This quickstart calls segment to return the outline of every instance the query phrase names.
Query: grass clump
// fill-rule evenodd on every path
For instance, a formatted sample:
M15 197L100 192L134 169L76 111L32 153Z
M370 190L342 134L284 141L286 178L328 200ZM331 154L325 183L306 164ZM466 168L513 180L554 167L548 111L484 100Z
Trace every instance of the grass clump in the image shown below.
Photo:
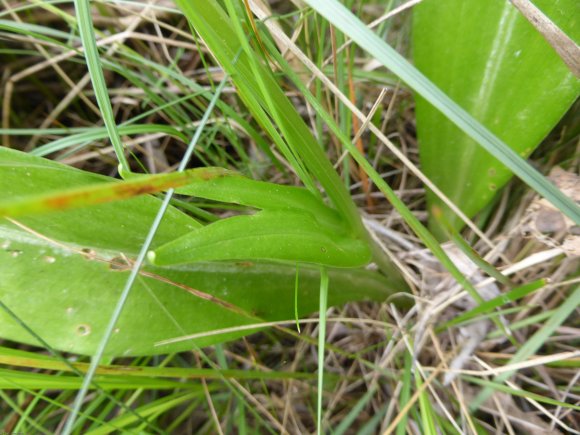
M421 51L433 23L424 17L432 2L347 3L348 11L331 1L299 3L239 1L78 2L3 2L0 10L2 111L0 178L0 308L1 420L5 431L51 433L411 433L576 432L578 354L574 322L578 304L577 199L578 146L577 105L568 108L579 92L566 66L557 68L573 85L550 124L524 155L510 161L513 131L499 140L489 118L459 108L472 89L447 89L443 78L457 74L451 61L439 64ZM486 162L470 160L469 165L488 174L495 191L475 205L465 198L465 170L439 162L435 143L455 139L429 133L435 118L425 100L440 108L474 139L523 180L493 181ZM502 109L502 123L511 126L526 103L507 109L492 97L490 111ZM545 11L565 32L570 30L555 12ZM434 85L407 61L412 56ZM413 34L412 12L424 26ZM535 85L540 99L551 91ZM548 197L542 201L525 183ZM510 86L510 77L501 76L501 86ZM373 23L373 37L362 23Z

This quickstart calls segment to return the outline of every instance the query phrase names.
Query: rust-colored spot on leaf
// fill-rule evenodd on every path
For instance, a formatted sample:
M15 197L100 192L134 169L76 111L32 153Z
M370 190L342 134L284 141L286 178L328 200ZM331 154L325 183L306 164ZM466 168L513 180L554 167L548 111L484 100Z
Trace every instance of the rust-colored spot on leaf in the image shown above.
M148 185L129 185L121 184L115 187L111 190L117 195L112 195L115 197L120 197L127 198L140 195L147 194L155 193L161 190L163 190L163 186L157 186L152 184Z
M255 266L253 262L245 261L241 261L243 262L236 262L237 267L238 266L247 268Z
M15 216L53 211L57 211L99 204L131 198L136 196L155 193L183 186L191 183L208 181L213 179L225 177L233 173L222 168L200 168L178 173L151 175L135 175L129 181L104 183L53 193L29 197L4 206L0 206L0 216Z
M68 208L69 204L73 202L76 199L78 199L78 195L72 196L71 194L66 196L60 196L48 198L43 202L45 206L50 209L61 209Z

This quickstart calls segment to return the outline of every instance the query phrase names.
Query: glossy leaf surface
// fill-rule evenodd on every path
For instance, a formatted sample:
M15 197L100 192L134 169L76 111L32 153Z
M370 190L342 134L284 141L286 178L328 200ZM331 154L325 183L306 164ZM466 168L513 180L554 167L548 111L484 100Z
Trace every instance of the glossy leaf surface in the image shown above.
M0 219L0 299L23 321L55 349L90 355L94 352L129 272L123 257L131 259L138 250L160 204L158 198L141 196L129 200L17 219L26 229L4 219ZM157 347L156 342L178 336L255 323L264 320L285 320L294 318L294 289L296 268L291 265L246 262L199 263L194 265L168 268L146 267L139 277L107 350L108 355L140 355L172 352L191 348L192 342L180 342ZM0 190L3 200L54 191L67 186L81 186L110 181L109 178L83 172L38 157L0 148ZM395 290L390 282L378 274L362 270L330 269L330 304L340 304L350 300L383 300ZM170 208L154 241L155 248L200 227L198 223L176 209ZM318 305L319 272L317 268L301 266L298 306L300 316L315 311ZM0 312L0 334L1 338L38 345L35 339L4 312ZM202 337L195 340L196 345L203 346L235 338L253 332L247 331Z
M580 90L580 82L570 71L554 50L523 16L506 0L479 1L475 0L426 0L414 8L413 47L415 64L426 76L475 118L522 156L527 158L556 124L577 97ZM512 176L512 172L478 145L429 103L417 96L416 114L422 167L426 175L470 217L483 208ZM534 3L577 42L580 38L580 29L577 24L580 13L580 5L574 0L549 1L541 0ZM449 221L461 228L461 222L433 195L429 195L429 203L443 208ZM432 226L436 229L437 223L432 219Z

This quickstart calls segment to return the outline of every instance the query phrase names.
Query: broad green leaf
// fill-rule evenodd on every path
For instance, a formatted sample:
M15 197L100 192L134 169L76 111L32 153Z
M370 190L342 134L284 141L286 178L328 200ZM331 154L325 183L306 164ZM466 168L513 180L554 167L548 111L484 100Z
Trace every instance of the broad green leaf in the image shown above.
M333 229L341 234L345 232L346 227L335 210L325 206L323 202L306 189L294 186L282 185L250 179L230 170L227 176L210 178L204 182L192 183L176 189L177 193L228 203L234 203L265 210L302 210L313 214L317 221L326 226Z
M144 239L156 213L155 206L159 202L151 197L142 196L116 203L108 203L93 207L19 218L20 222L50 238L65 242L73 243L81 247L106 249L116 252L135 253ZM85 172L48 160L0 147L0 201L21 199L32 194L42 194L68 188L75 188L114 181L113 179ZM176 209L170 208L167 221L162 223L154 243L157 245L166 243L201 225ZM2 218L0 226L14 228Z
M335 211L326 206L306 189L294 186L289 186L253 180L233 171L216 167L204 167L173 173L150 175L129 173L126 181L111 180L107 183L101 181L94 184L66 189L61 189L43 194L27 195L4 201L0 200L0 216L13 217L71 209L126 199L150 193L156 193L173 188L181 194L228 203L233 203L260 209L277 210L293 210L304 211L315 215L316 220L341 234L346 232L345 226ZM20 170L27 170L24 165Z
M506 0L425 0L414 8L413 49L415 64L427 77L458 104L521 156L529 156L577 98L580 91L580 83L553 49L527 20ZM422 168L426 175L470 218L485 206L511 177L513 172L482 148L418 94L416 108L417 124ZM580 28L578 24L580 5L576 0L540 0L533 2L575 40L580 40ZM431 207L438 206L443 209L448 220L459 229L463 224L433 193L427 198ZM439 227L437 219L432 216L431 222L433 229Z
M55 349L88 355L93 354L129 272L121 257L132 258L139 249L160 204L159 199L149 196L140 196L128 200L42 215L22 217L18 220L25 228L0 218L0 300ZM241 262L202 263L170 268L146 267L139 277L107 350L108 356L158 354L188 349L194 344L204 346L242 336L253 330L202 337L192 341L155 346L156 342L179 336L256 323L263 319L268 321L294 319L295 265ZM110 182L110 178L91 174L40 158L0 147L0 194L2 200L55 191L60 188ZM330 269L329 303L336 305L352 300L384 300L396 289L389 280L376 273L357 269ZM154 248L171 241L199 227L197 222L174 208L170 207L154 241ZM298 310L300 316L318 310L319 269L306 266L300 266ZM30 335L4 312L0 312L0 338L38 345Z
M305 0L305 2L318 12L384 65L396 74L420 95L428 101L488 152L497 158L526 183L558 208L575 222L580 224L580 208L568 197L524 160L518 153L514 151L488 129L475 119L464 109L426 77L395 50L372 31L337 0ZM456 171L458 167L450 166L445 170ZM440 35L432 35L433 39Z
M70 189L66 189L39 195L29 195L14 199L0 202L0 216L15 217L57 211L61 211L132 198L136 196L168 190L189 183L203 183L213 178L228 176L232 172L219 168L200 168L187 171L165 174L138 176L132 176L131 180L123 182L114 181L106 183L99 183ZM25 166L19 170L28 170ZM13 173L18 171L13 168Z
M281 260L304 263L322 264L338 267L360 267L368 264L371 258L371 253L367 243L357 239L346 237L323 227L310 213L292 210L265 210L253 215L242 215L221 220L191 232L149 253L149 260L157 265L166 265L219 260Z

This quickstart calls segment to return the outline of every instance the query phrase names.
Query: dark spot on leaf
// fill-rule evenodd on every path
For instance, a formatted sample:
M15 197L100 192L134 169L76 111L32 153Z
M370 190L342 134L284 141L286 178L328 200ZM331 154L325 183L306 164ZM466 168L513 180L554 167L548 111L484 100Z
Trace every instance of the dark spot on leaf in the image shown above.
M85 255L82 256L86 259L91 260L92 260L96 258L96 251L90 248L84 248L81 250Z
M91 327L87 324L81 324L77 326L76 331L77 335L81 336L85 336L91 333Z
M131 266L124 258L120 257L116 257L111 260L110 261L109 265L109 269L115 271L127 271Z

